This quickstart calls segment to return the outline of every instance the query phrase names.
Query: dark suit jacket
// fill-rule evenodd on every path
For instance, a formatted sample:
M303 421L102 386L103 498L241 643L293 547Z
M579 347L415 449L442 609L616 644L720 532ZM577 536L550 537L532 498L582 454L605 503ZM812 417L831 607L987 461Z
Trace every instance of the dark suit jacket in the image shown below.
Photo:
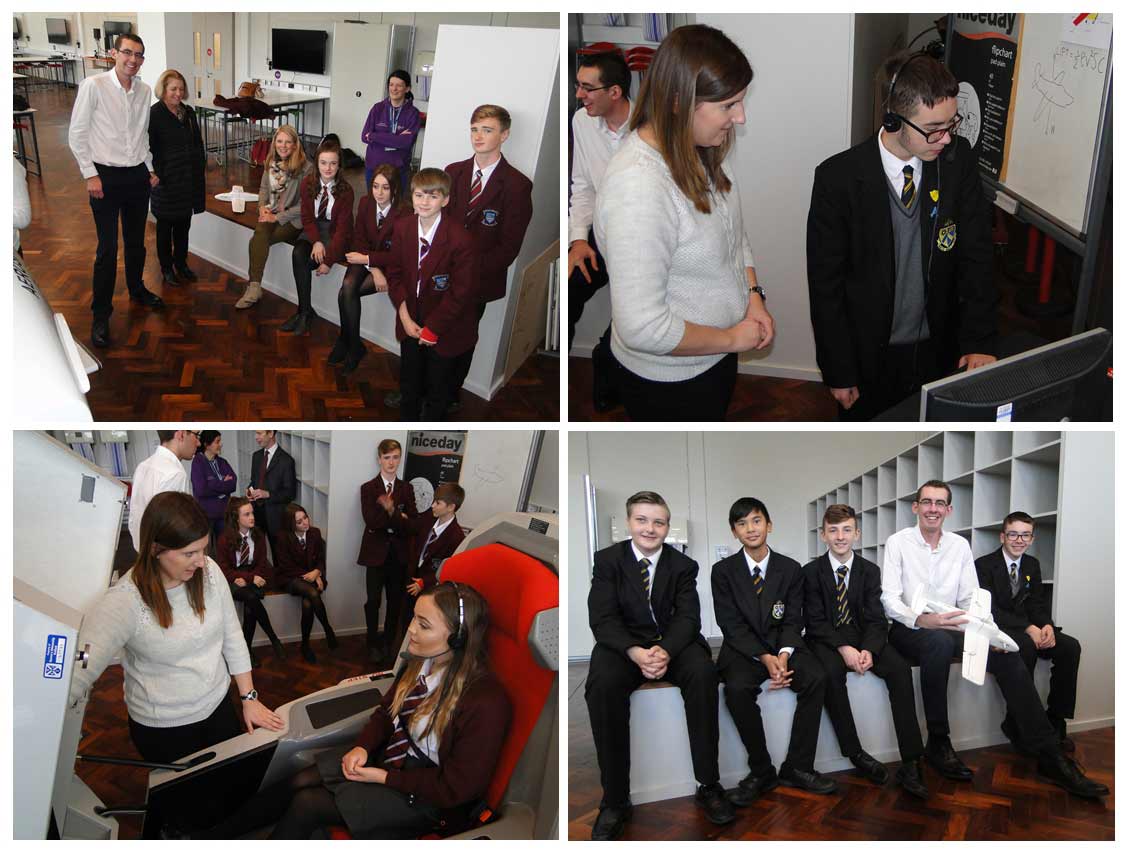
M380 474L360 487L360 501L365 527L356 563L367 566L380 566L386 561L392 548L398 563L406 564L409 556L409 536L408 521L418 516L412 485L397 478L392 493L396 509L394 517L387 513L377 499L385 492Z
M436 353L446 358L460 355L476 346L479 317L476 310L477 296L477 256L471 235L449 214L444 211L429 250L419 269L418 259L417 215L400 217L394 228L386 272L391 300L397 310L404 301L411 317L437 337ZM400 318L396 315L396 337L401 342L406 336ZM416 287L421 280L420 297Z
M280 530L281 514L285 506L294 501L296 496L297 482L294 459L278 444L276 452L271 456L264 483L261 482L260 470L264 451L260 449L252 455L250 485L270 491L270 498L253 502L257 526L263 526L268 534L273 535Z
M476 214L466 228L475 241L478 258L478 299L483 302L498 300L506 294L507 270L517 257L532 215L532 182L516 169L502 156L484 188L476 208ZM453 180L450 201L444 212L460 224L465 222L475 158L471 157L464 161L449 164L445 170Z
M856 552L847 579L847 603L854 624L861 634L859 649L869 651L875 655L880 654L886 644L889 626L881 601L880 569L877 565L866 560ZM846 644L836 629L836 578L829 555L825 553L803 566L804 584L804 611L805 637L835 648Z
M600 644L624 655L631 646L649 648L658 644L673 658L692 643L698 643L710 656L710 649L701 633L701 615L696 583L698 564L676 549L664 546L657 564L649 609L649 600L643 589L639 564L632 549L631 539L598 551L594 556L593 576L588 599L589 620L595 639ZM653 624L652 611L657 619Z
M810 306L818 362L825 384L831 388L873 387L881 370L881 355L889 343L892 326L895 281L893 233L887 183L875 137L827 160L816 169L807 229L807 257ZM923 272L932 268L926 284L928 324L943 372L950 373L963 353L995 353L997 291L992 282L992 250L990 234L990 207L983 196L976 159L966 141L954 136L955 160L949 163L946 156L924 165L919 193ZM948 251L934 249L933 223L955 224L955 242ZM938 185L939 170L939 203L930 196Z
M238 569L237 564L237 555L240 539L239 533L228 528L221 533L216 546L216 560L228 582L233 583L236 578L241 578L251 584L255 575L262 577L268 582L273 582L274 572L267 555L267 539L264 533L255 527L251 534L253 545L253 557L249 568Z
M346 264L346 251L352 240L354 200L354 193L350 185L342 177L338 177L334 190L334 202L332 207L330 229L330 240L325 246L326 254L324 263L330 266L336 263ZM316 197L320 190L320 179L316 167L303 179L300 186L301 208L301 222L304 236L313 244L321 240L316 220Z
M369 266L374 266L384 270L387 264L392 243L392 234L395 223L406 214L401 207L391 207L380 228L377 224L378 206L370 195L361 198L355 220L351 243L349 250L369 255Z
M1027 627L1032 624L1038 627L1053 623L1050 610L1049 594L1042 582L1040 562L1025 552L1020 561L1020 581L1018 595L1011 596L1007 559L1001 547L992 553L977 558L975 562L979 585L990 592L992 597L992 614L998 627L1006 633L1013 634L1024 632Z
M755 593L743 549L736 552L712 567L711 581L715 615L724 637L718 660L719 668L735 653L754 660L763 654L777 655L783 647L806 648L802 640L803 577L799 564L790 558L771 550L763 590L760 596Z
M426 563L419 567L421 553L430 532L436 524L436 518L431 511L418 516L409 523L411 535L411 547L407 573L409 577L420 577L422 581L422 589L428 589L437 584L436 571L441 562L451 557L465 537L464 531L455 517L430 546L426 551Z
M313 570L319 570L326 590L327 586L326 569L326 548L320 529L311 526L306 535L306 544L302 550L295 534L288 531L282 531L276 536L275 570L274 575L276 587L283 589L290 581L298 579L303 575Z

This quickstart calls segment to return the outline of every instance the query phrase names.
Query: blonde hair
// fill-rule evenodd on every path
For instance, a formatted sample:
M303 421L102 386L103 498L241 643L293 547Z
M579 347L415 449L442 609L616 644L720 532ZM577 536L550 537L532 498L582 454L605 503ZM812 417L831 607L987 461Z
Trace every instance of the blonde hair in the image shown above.
M184 94L188 95L188 84L183 74L177 70L173 69L168 69L161 74L153 88L154 93L157 98L162 100L164 96L166 86L169 78L177 78L183 85L185 90Z
M481 119L494 118L498 120L500 125L501 130L509 130L511 126L511 117L509 112L501 106L490 104L484 104L477 107L473 112L470 119L470 124L475 123Z
M426 192L435 190L446 196L450 194L452 183L450 176L443 170L431 167L422 169L413 175L411 179L411 192L418 190Z
M284 133L290 137L294 144L294 149L287 159L282 161L282 167L291 174L300 174L304 169L306 162L306 156L298 133L292 125L286 124L276 128L271 141L270 160L280 159L275 146L278 135Z

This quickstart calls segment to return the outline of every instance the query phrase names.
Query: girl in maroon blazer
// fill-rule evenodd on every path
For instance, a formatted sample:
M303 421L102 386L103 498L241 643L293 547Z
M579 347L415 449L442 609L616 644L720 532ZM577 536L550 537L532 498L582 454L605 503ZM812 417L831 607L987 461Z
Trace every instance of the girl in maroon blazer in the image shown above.
M343 374L352 373L366 353L360 334L361 297L388 291L385 269L392 244L391 238L395 224L401 216L407 213L401 205L399 171L391 164L382 164L374 169L366 196L360 200L350 249L346 254L348 268L338 295L340 318L340 333L328 359L328 365L343 365Z
M312 526L305 508L291 502L285 509L282 517L281 530L276 540L276 553L275 586L301 599L301 654L308 663L317 663L309 643L314 614L324 629L329 648L333 650L339 646L330 624L321 595L326 588L326 548L320 530Z
M304 177L300 186L302 231L292 250L292 265L298 298L298 311L279 328L283 331L300 335L308 332L315 314L311 302L312 272L321 277L329 273L333 264L345 262L345 250L351 239L353 224L354 192L340 173L340 147L338 139L328 136L320 144L316 155L317 171Z
M275 654L280 660L284 658L284 651L274 630L263 602L263 598L273 576L273 568L267 556L267 537L255 524L254 509L249 499L243 496L230 498L224 528L216 546L216 559L228 582L234 600L243 602L243 633L254 667L259 664L253 652L252 641L256 627L259 623L269 638Z
M207 833L212 837L230 838L275 821L271 839L307 839L327 827L344 823L353 837L376 838L426 833L444 820L455 826L486 795L511 719L511 703L487 662L488 605L471 586L444 582L420 595L409 631L408 659L353 745L317 754L316 764L258 793L232 818Z

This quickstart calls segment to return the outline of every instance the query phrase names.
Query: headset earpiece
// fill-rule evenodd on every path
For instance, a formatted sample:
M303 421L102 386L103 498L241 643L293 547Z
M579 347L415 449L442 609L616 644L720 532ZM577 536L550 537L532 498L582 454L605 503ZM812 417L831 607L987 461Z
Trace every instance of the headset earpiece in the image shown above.
M904 69L913 61L924 56L932 56L928 51L920 51L909 56L896 71L891 79L884 105L886 109L882 119L882 125L885 130L890 133L898 132L902 127L902 117L897 113L890 111L889 106L892 101L895 86L898 78Z
M449 581L456 592L458 600L458 620L456 632L448 639L448 644L451 649L457 650L465 647L467 638L465 634L464 611L464 600L455 581Z
M900 130L902 126L901 117L895 113L887 111L883 114L882 125L885 130L890 133L894 133Z

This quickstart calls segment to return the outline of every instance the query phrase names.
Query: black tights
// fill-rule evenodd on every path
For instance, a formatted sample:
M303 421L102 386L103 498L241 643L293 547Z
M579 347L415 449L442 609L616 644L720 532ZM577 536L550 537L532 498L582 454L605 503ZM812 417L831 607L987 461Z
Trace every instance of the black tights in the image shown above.
M301 625L302 645L308 644L314 616L318 618L328 638L332 638L334 634L329 622L321 594L315 583L311 583L302 579L295 579L288 585L288 590L291 595L299 597L301 602Z
M274 824L270 839L308 839L319 829L345 823L336 805L334 796L323 784L318 768L313 765L282 781L260 791L248 800L236 813L205 833L203 837L213 839L227 839L238 838L267 825Z
M243 632L248 649L252 647L252 642L256 627L260 623L263 629L272 643L277 644L279 640L273 628L266 609L263 603L264 589L249 583L241 587L233 583L229 586L234 600L243 602Z
M340 318L340 336L347 344L350 351L355 351L362 347L360 335L361 298L377 291L372 275L366 266L361 264L353 264L348 267L338 294L338 303Z

